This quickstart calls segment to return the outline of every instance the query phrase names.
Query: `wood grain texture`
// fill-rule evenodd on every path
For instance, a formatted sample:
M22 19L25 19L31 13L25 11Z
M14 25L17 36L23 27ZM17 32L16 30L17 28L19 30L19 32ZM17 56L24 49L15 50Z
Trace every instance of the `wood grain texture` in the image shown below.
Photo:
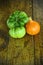
M35 36L34 37L35 49L35 65L43 65L43 0L33 0L33 16L34 20L38 21L41 26L41 30L39 34Z
M7 41L8 45L9 46L6 46L6 42L4 46L3 45L4 49L1 49L0 54L0 65L43 65L43 0L4 0L0 0L0 45L4 43L5 41L4 36L8 41L7 37L8 35L9 41L8 43ZM20 10L25 11L28 15L29 16L33 16L33 19L37 21L38 21L41 26L41 30L39 34L34 36L31 36L26 34L24 38L20 39L14 39L9 36L8 32L8 28L7 27L6 22L10 14L16 10ZM33 3L31 2L33 1ZM1 32L2 31L4 32Z
M8 44L9 42L8 47L5 47L7 48L1 51L0 52L0 65L34 65L34 47L33 36L28 35L26 34L24 38L20 39L14 39L12 38L8 35L9 36L9 40ZM7 20L10 14L16 10L20 10L24 11L29 15L27 16L32 16L32 0L0 0L0 29L7 33L8 34L8 29L6 23ZM0 36L0 41L1 41L1 37ZM1 44L3 42L0 43ZM5 34L4 33L4 35L5 35ZM2 38L2 40L3 40L3 39Z

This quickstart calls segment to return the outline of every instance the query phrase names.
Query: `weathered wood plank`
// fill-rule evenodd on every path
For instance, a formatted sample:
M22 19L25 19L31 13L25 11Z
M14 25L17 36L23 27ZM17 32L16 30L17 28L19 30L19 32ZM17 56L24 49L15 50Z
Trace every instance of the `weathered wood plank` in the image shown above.
M0 64L3 65L34 65L34 47L33 40L33 36L27 35L23 38L21 39L14 39L10 37L9 38L9 43L8 47L4 50L0 52ZM4 0L0 0L0 29L4 30L7 34L8 33L8 29L6 25L6 21L8 17L12 12L16 10L20 10L24 11L30 16L31 15L32 17L32 7L31 9L32 5L32 1L31 3L32 0L6 0L8 1Z
M43 65L43 0L33 0L33 16L34 20L35 20L39 22L41 26L41 30L39 34L34 36L35 48L35 65Z

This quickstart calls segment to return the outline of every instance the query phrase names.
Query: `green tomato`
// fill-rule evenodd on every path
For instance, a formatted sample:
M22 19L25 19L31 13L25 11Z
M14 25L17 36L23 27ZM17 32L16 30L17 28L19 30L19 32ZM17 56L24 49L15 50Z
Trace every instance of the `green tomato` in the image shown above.
M22 11L16 11L12 13L9 17L7 21L7 25L9 28L20 27L18 26L23 26L27 23L29 19L26 13Z
M25 28L23 27L17 27L19 28L14 28L9 30L9 35L14 38L21 38L25 36L26 32Z
M7 26L10 28L14 28L14 22L13 21L9 21L9 18L7 21Z
M27 23L29 19L26 13L21 11L19 15L20 21L20 25L25 25Z

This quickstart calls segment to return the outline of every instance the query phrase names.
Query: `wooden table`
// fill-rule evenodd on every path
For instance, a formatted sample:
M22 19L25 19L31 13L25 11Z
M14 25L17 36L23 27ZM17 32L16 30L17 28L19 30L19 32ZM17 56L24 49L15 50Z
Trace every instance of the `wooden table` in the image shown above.
M43 0L0 0L0 65L43 65ZM8 28L7 27L6 22L10 14L16 10L20 10L25 11L28 15L29 16L30 16L35 20L39 22L41 26L41 30L40 33L34 36L31 36L26 34L24 38L20 39L14 39L9 36L8 32Z

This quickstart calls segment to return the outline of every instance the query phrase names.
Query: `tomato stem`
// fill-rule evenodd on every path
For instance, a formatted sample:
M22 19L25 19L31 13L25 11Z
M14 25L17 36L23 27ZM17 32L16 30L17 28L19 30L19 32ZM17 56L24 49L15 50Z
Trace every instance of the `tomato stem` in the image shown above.
M33 18L29 17L29 21L32 21L32 19Z

